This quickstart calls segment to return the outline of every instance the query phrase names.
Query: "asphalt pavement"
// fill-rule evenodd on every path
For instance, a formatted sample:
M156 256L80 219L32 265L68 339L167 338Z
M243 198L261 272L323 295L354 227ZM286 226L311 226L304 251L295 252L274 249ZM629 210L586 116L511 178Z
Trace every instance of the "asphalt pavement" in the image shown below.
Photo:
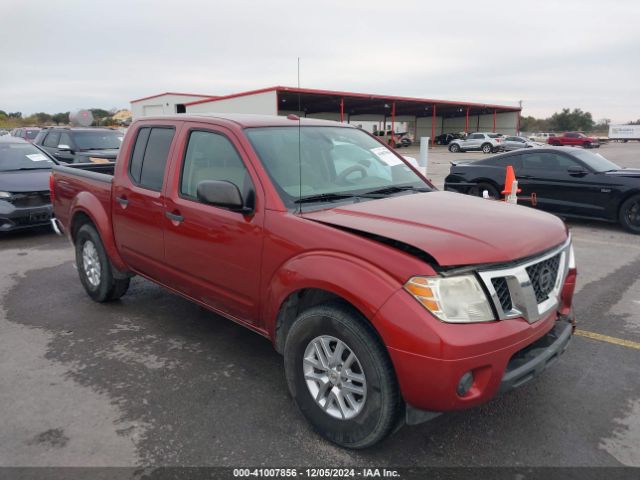
M283 372L283 361L266 339L137 277L127 295L117 302L97 305L85 294L77 278L70 243L45 229L8 235L0 239L0 466L368 466L640 466L640 237L623 232L618 226L586 221L570 221L579 269L575 307L580 330L561 359L540 378L479 408L443 415L428 423L402 429L374 448L355 452L338 448L317 437L297 410L288 393ZM640 143L604 145L599 152L625 166L640 166ZM451 158L480 158L481 154L451 154L442 148L431 151L429 175L440 187ZM416 149L406 149L407 154L417 155Z

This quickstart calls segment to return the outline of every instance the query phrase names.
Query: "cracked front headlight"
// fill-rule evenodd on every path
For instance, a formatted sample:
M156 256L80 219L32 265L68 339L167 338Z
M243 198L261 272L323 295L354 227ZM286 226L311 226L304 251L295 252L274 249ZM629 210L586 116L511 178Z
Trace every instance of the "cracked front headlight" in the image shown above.
M403 287L424 307L441 321L449 323L469 323L495 321L495 317L487 296L475 276L471 274L447 277L412 277Z

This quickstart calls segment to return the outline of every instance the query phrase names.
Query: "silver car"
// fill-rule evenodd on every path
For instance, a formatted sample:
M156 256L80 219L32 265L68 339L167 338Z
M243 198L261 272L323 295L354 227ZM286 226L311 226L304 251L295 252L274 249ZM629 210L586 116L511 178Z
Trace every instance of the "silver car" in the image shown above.
M501 149L507 151L515 150L523 148L529 148L540 145L536 142L530 140L524 137L516 136L506 136L501 143Z
M499 151L501 149L502 137L496 133L470 133L465 139L456 139L450 142L448 147L449 151L455 153L468 151L479 150L486 154Z

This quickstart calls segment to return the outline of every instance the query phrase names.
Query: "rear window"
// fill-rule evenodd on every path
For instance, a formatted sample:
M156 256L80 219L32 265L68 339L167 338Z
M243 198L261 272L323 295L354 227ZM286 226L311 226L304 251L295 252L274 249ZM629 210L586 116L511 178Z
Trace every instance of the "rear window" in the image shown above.
M78 149L83 150L119 149L123 140L123 136L119 131L99 130L93 131L73 131L73 137Z
M144 127L139 130L130 161L129 170L130 175L134 182L145 188L158 191L162 188L163 179L168 156L175 131L173 127Z

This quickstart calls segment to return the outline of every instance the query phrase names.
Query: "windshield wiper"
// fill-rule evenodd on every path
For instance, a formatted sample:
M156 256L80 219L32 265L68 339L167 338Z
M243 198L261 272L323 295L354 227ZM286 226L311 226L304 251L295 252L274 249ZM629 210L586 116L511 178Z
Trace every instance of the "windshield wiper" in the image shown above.
M384 196L405 191L426 192L431 191L427 189L411 186L391 186L373 190L359 194L358 196L364 197L373 196Z
M321 194L313 195L302 197L294 201L295 204L303 203L326 202L330 202L336 200L340 200L344 199L353 198L360 195L349 194L333 193L325 193Z

